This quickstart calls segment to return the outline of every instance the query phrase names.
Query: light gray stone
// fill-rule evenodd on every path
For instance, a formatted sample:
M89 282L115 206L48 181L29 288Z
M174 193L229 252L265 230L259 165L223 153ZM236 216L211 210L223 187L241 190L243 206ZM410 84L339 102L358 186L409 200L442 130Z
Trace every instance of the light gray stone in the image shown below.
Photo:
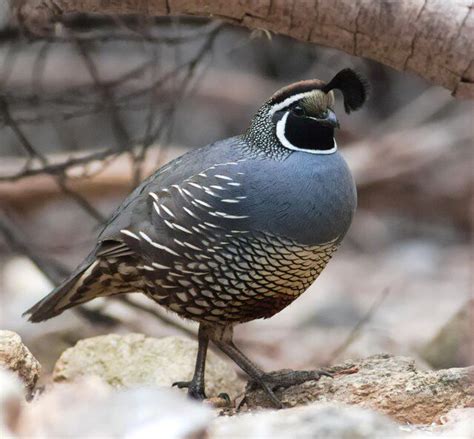
M418 369L412 359L387 355L378 355L359 360L346 362L328 369L334 373L334 378L323 377L318 381L311 381L282 390L278 390L276 394L287 407L293 407L315 401L326 402L336 402L370 408L385 414L402 423L427 424L438 422L441 416L456 408L470 407L474 405L474 390L473 385L474 367L466 368L455 368L435 371ZM258 407L272 407L262 390L248 390L246 394L247 406L252 409Z
M156 385L170 387L173 382L191 380L197 351L197 343L191 340L174 336L157 339L138 334L119 335L111 334L81 340L73 347L66 350L61 356L55 366L53 373L54 381L58 382L71 381L81 376L88 375L96 375L112 386L120 388L141 385ZM234 398L243 392L244 383L237 375L231 364L219 358L212 352L208 352L206 368L206 391L208 397L215 396L222 392L228 393L230 397Z
M28 393L32 393L40 374L41 370L41 366L37 360L23 343L20 336L14 332L5 330L0 330L0 368L8 369L16 374L24 384L25 388Z
M141 438L196 439L204 438L206 428L215 415L213 411L205 405L190 400L183 395L168 389L153 387L138 387L131 389L114 390L96 377L82 377L71 383L56 384L45 394L31 403L22 414L18 437L69 438L116 438L137 439Z
M253 412L230 417L223 417L216 420L212 423L208 431L211 439L235 437L248 438L267 438L284 439L307 438L356 439L385 439L389 437L402 437L403 433L395 423L387 417L370 410L357 407L352 407L336 404L315 403L307 406L298 407L276 411L269 411Z

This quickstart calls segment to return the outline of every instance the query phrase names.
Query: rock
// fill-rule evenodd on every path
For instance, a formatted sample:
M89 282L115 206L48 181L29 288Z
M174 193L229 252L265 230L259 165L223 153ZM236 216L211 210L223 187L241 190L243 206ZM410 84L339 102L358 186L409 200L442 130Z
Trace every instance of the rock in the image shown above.
M385 416L367 409L363 409L359 407L352 407L331 403L314 403L309 405L276 411L267 411L242 414L232 417L222 417L214 421L209 428L208 433L210 439L233 437L248 437L288 439L299 438L364 439L369 439L395 437L400 438L403 434L399 428L392 420Z
M112 386L120 388L141 385L155 385L171 387L172 383L191 379L197 352L197 342L176 336L157 339L138 334L118 335L112 334L81 340L73 347L66 350L61 356L55 366L53 373L53 379L57 382L71 381L81 376L88 375L96 375ZM244 384L229 363L223 361L212 352L208 352L206 367L206 391L208 397L215 396L223 392L228 393L232 400L243 392Z
M41 370L41 366L25 345L23 344L20 336L14 332L5 330L0 330L0 366L13 372L21 379L28 393L32 393L40 374Z
M190 400L183 395L168 389L163 389L155 387L114 390L96 377L82 377L71 383L55 384L53 388L31 403L25 410L21 418L21 427L18 437L43 437L64 438L69 437L86 438L122 438L133 439L159 437L177 439L191 438L196 439L204 437L206 427L215 416L214 411L202 404Z
M474 416L474 408L465 408L461 409L455 409L451 411L446 415L441 417L440 420L441 424L419 425L407 424L399 426L404 432L409 433L407 437L409 439L455 439L472 439L474 436L474 426L473 422Z
M216 417L215 411L206 405L189 400L179 393L155 387L115 390L97 377L81 377L70 383L57 383L22 409L19 419L17 414L6 433L1 432L0 437L10 438L12 430L19 437L110 437L133 439L156 437L183 439L213 439L229 437L269 437L281 439L299 437L342 439L385 438L421 439L448 438L470 438L473 409L456 410L441 418L442 425L417 426L397 424L388 417L369 409L335 403L316 403L288 409L244 413L229 417ZM2 376L0 372L0 413L10 413L4 410ZM22 397L21 384L17 384L15 396L18 402Z
M318 381L311 381L282 390L277 390L276 394L288 408L314 401L329 402L336 402L370 408L390 416L398 421L419 424L428 424L439 421L440 417L446 414L453 409L474 406L474 395L472 381L474 374L474 367L434 371L417 369L413 360L405 357L396 357L388 355L377 355L356 361L347 361L330 369L335 374L334 378L323 377ZM246 390L246 404L248 408L272 407L262 390Z
M474 437L474 425L473 421L474 417L474 408L464 408L462 409L455 409L451 411L446 415L441 418L442 425L436 425L432 427L432 431L441 437L456 438L470 438Z
M21 411L21 406L24 399L24 392L22 383L14 373L0 368L0 437L5 439L14 436L19 425L19 419Z
M473 363L474 359L474 351L472 347L474 344L474 337L472 329L472 324L474 317L474 299L471 299L443 326L435 337L420 350L422 358L435 368L440 368L459 367L466 366Z

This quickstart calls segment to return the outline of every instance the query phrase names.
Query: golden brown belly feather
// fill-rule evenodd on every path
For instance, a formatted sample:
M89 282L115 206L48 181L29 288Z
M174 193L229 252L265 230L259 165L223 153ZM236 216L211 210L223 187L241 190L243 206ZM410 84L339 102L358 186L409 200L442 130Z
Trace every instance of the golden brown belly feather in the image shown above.
M177 261L171 270L153 270L142 269L142 274L146 279L146 295L160 304L184 317L197 321L227 324L244 322L259 318L268 318L286 307L310 286L322 271L337 248L336 240L321 245L303 246L288 240L266 235L248 237L244 236L230 240L217 252L208 251L200 256L200 262Z

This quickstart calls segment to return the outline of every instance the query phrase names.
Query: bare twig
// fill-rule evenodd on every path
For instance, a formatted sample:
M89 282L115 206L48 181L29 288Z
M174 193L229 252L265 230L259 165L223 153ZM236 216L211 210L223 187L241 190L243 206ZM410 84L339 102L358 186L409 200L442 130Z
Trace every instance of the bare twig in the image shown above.
M132 300L127 296L114 297L117 301L142 312L144 312L154 317L166 325L171 326L194 339L197 339L197 333L188 327L162 313L158 311L158 305L152 308Z
M81 157L71 157L64 161L63 162L45 165L39 168L27 168L13 175L0 175L0 181L8 181L13 182L28 177L44 174L54 175L58 174L59 175L63 174L70 169L80 166L83 166L96 161L101 161L112 157L116 157L123 153L112 149L108 149L103 151L95 152L87 154Z
M212 47L215 40L223 25L206 26L206 32L200 31L199 37L206 36L206 41L191 59L181 63L162 75L155 75L150 84L136 91L119 96L112 91L123 86L125 82L143 76L147 70L156 72L158 63L156 56L113 80L101 80L96 63L89 54L89 47L75 34L69 34L69 40L75 43L92 79L94 89L81 87L72 89L52 98L42 89L40 75L35 76L34 85L35 95L25 95L23 105L27 108L43 103L49 108L53 105L78 106L78 110L67 110L53 111L46 117L40 114L30 117L13 116L9 108L12 102L21 103L21 96L3 94L3 122L13 130L27 154L28 158L22 170L14 174L0 176L0 181L10 182L41 174L48 174L54 177L58 185L87 211L100 221L104 220L99 213L78 194L71 191L67 184L67 170L99 160L112 159L124 153L130 154L133 170L133 187L141 180L141 169L149 148L163 132L170 132L173 117L176 106L188 89L197 67ZM46 157L42 156L26 137L19 124L44 123L50 118L57 130L61 130L60 122L75 117L80 117L107 110L110 114L115 135L117 146L80 157L73 157L61 163L51 164ZM142 102L132 103L141 99L149 95L150 108L145 131L142 140L132 139L126 128L118 110L124 107L127 111L144 108ZM176 81L176 91L171 102L160 105L161 116L157 117L157 90L172 80ZM93 105L86 103L84 97L95 93L99 94L99 101ZM42 71L44 67L44 57L38 55L35 69ZM188 41L177 36L176 41ZM47 46L43 46L43 51L47 51Z
M11 116L8 106L4 101L0 101L0 110L3 114L8 125L17 137L21 145L27 154L28 158L25 166L28 166L33 160L37 159L44 166L48 166L48 161L46 157L35 149L22 130ZM54 177L57 184L65 194L69 195L73 199L90 215L98 221L103 223L104 219L100 213L86 200L82 196L68 188L64 175L59 175Z
M329 356L325 361L324 364L328 365L333 363L358 337L363 326L367 324L373 317L381 305L386 299L391 291L390 288L385 288L372 304L365 314L357 323L352 329L346 338Z
M63 278L69 274L69 270L60 264L46 257L40 255L28 245L24 235L20 228L16 224L4 211L0 211L0 230L6 243L7 243L14 252L21 254L29 258L38 268L53 284L57 285Z

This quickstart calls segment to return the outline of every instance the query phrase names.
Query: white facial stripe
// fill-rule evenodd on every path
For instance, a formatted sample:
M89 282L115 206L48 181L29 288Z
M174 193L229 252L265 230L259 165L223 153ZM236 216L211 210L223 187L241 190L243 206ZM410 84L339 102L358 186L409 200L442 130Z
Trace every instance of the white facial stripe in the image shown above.
M337 144L334 138L334 147L328 150L315 150L299 148L289 142L285 135L285 130L286 122L289 114L288 110L281 119L277 123L276 130L276 134L278 139L285 148L292 150L305 152L313 154L319 154L326 155L331 154L337 151Z
M272 115L276 112L287 107L296 101L297 101L311 94L314 90L312 90L307 92L301 93L291 96L287 98L283 101L275 105L271 108L270 113Z

